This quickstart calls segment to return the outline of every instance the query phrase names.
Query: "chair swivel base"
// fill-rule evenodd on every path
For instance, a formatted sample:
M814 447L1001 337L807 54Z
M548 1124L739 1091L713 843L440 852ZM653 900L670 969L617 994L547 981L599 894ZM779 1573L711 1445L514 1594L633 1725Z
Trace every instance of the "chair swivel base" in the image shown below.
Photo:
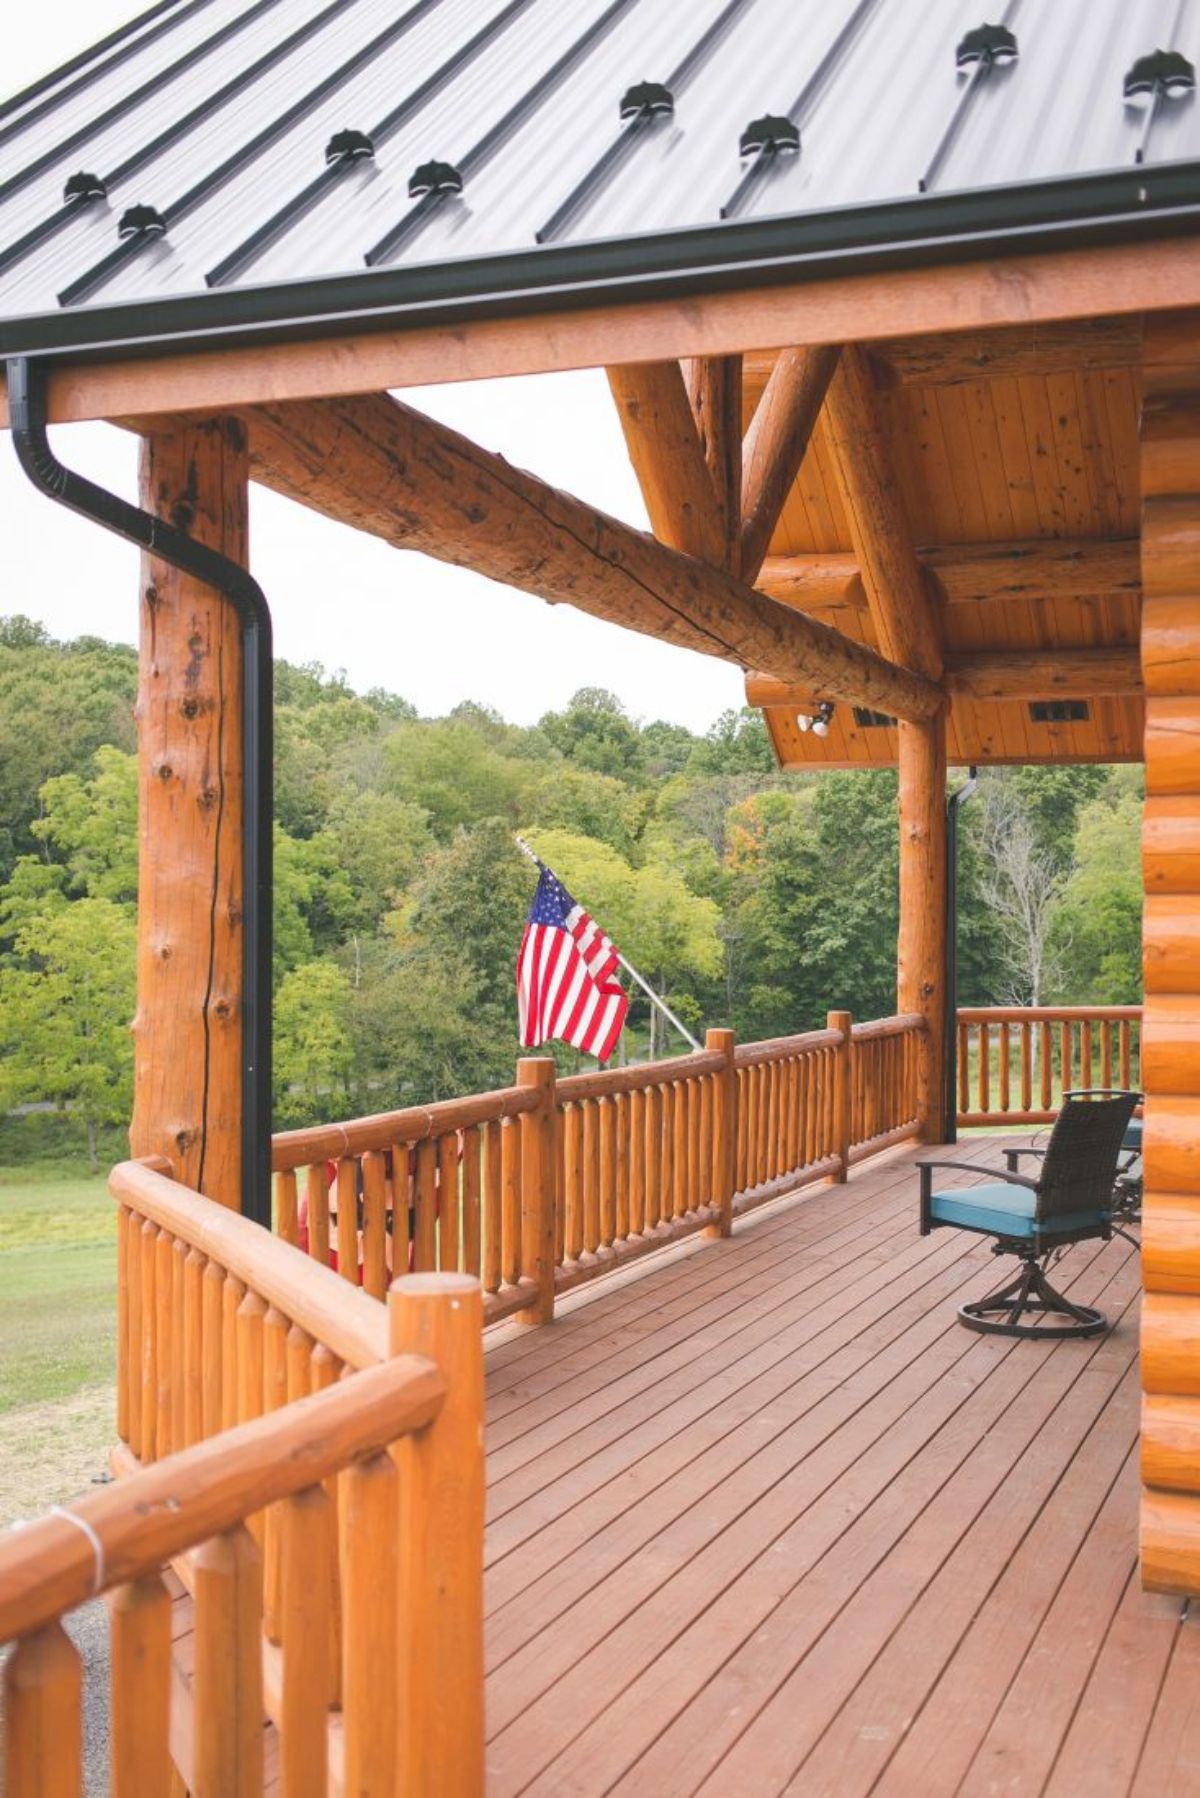
M1018 1274L1009 1284L980 1300L963 1304L958 1311L959 1320L967 1327L980 1332L1012 1337L1051 1339L1094 1336L1108 1329L1108 1319L1097 1308L1074 1304L1050 1285L1038 1260L1026 1259ZM1062 1318L1060 1323L1022 1322L1028 1314Z

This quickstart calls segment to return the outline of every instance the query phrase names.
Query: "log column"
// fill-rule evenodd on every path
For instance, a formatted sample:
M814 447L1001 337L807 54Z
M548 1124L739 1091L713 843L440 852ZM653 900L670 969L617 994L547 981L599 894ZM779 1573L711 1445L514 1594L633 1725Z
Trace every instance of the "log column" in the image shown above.
M1144 1001L1142 1082L1146 1092L1142 1352L1143 1387L1141 1544L1143 1581L1150 1588L1199 1594L1200 1583L1200 332L1181 342L1176 331L1147 322L1146 394L1142 425L1143 672L1146 692L1144 862Z
M945 962L946 910L946 721L944 712L921 724L898 723L900 853L899 858L899 928L897 974L898 1011L922 1014L926 1024L919 1043L917 1109L922 1142L944 1142L946 1125L943 1073L946 1026Z
M234 1208L240 1207L243 889L241 843L243 750L241 711L242 664L237 613L218 593L153 557L143 557L137 714L139 755L139 916L134 1108L130 1137L134 1156L165 1156L178 1180ZM248 462L243 430L234 420L172 425L142 439L139 500L143 507L246 565Z
M829 385L826 407L852 542L880 650L888 659L937 681L942 675L943 661L930 585L916 554L895 471L885 413L869 357L859 347L845 348ZM918 724L898 724L900 857L897 986L899 1011L921 1014L925 1022L918 1060L917 1114L923 1142L944 1141L946 861L946 716L944 707Z

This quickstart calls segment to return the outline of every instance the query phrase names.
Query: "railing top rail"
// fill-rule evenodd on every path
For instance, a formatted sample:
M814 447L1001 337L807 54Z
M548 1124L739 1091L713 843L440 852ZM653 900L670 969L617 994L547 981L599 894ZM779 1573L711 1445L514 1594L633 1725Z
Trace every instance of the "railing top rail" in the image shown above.
M843 1033L836 1029L822 1028L805 1033L735 1046L735 1065L741 1069L773 1061L789 1059L806 1051L839 1046L843 1040Z
M561 1103L608 1097L722 1071L726 1065L726 1055L714 1049L659 1062L568 1076L556 1082L556 1096Z
M110 1174L109 1189L117 1201L200 1250L242 1281L349 1365L363 1369L388 1358L387 1312L379 1301L245 1217L173 1181L139 1162L119 1163Z
M536 1089L515 1085L485 1093L368 1116L354 1120L279 1133L272 1138L272 1170L278 1172L403 1144L411 1144L491 1121L520 1115L538 1107Z
M897 1014L887 1017L854 1024L851 1031L852 1037L856 1042L897 1036L921 1031L924 1027L924 1020L921 1014Z
M1143 1008L1139 1005L1114 1006L1038 1006L1034 1007L1004 1006L958 1008L957 1018L958 1024L1045 1022L1103 1022L1140 1021Z
M447 1383L435 1361L406 1354L166 1458L125 1479L77 1499L66 1513L61 1509L12 1530L0 1543L0 1643L26 1635L89 1599L149 1571L274 1502L312 1486L430 1422L443 1404Z

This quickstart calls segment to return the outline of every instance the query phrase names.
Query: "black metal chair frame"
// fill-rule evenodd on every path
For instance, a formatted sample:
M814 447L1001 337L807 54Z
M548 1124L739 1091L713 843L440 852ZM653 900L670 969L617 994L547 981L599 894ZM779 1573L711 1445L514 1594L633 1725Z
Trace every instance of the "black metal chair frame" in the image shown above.
M1029 1237L979 1230L996 1236L993 1253L1015 1255L1021 1264L1015 1278L983 1299L961 1305L958 1317L965 1326L985 1333L1048 1339L1097 1335L1109 1327L1105 1315L1095 1307L1076 1305L1050 1283L1046 1271L1057 1254L1075 1242L1125 1233L1114 1221L1114 1198L1123 1137L1140 1095L1111 1092L1096 1096L1067 1095L1047 1145L1040 1151L1041 1169L1036 1177L1020 1173L1014 1164L1023 1150L1006 1151L1007 1171L975 1163L933 1159L920 1162L920 1228L923 1235L938 1227L973 1228L932 1216L934 1170L987 1174L989 1181L1021 1186L1035 1195L1033 1230ZM1027 1314L1063 1318L1061 1323L1023 1322Z
M1113 1191L1113 1213L1122 1226L1140 1224L1143 1196L1143 1175L1139 1168L1142 1158L1142 1148L1123 1148L1118 1158ZM1065 1089L1063 1099L1088 1099L1102 1097L1132 1097L1138 1105L1144 1104L1144 1094L1134 1089L1107 1088ZM1034 1144L1005 1149L1005 1163L1010 1173L1019 1172L1019 1161L1022 1156L1045 1157L1047 1144ZM1136 1241L1115 1223L1114 1230L1132 1242Z

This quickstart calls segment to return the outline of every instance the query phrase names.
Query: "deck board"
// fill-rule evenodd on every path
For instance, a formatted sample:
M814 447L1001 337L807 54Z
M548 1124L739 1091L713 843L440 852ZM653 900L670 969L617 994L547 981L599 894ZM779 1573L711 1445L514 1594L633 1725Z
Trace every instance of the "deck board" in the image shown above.
M884 1793L1200 1791L1197 1625L1175 1600L1142 1594L1136 1583L1137 1259L1125 1243L1079 1245L1059 1267L1063 1285L1117 1319L1109 1336L1087 1342L1016 1344L963 1331L954 1306L988 1288L999 1271L984 1245L960 1232L917 1235L914 1155L906 1150L858 1168L847 1186L826 1186L742 1221L731 1241L699 1243L575 1295L555 1325L496 1342L488 1354L490 1507L487 1551L489 1792L504 1793ZM979 1138L955 1152L979 1160Z

